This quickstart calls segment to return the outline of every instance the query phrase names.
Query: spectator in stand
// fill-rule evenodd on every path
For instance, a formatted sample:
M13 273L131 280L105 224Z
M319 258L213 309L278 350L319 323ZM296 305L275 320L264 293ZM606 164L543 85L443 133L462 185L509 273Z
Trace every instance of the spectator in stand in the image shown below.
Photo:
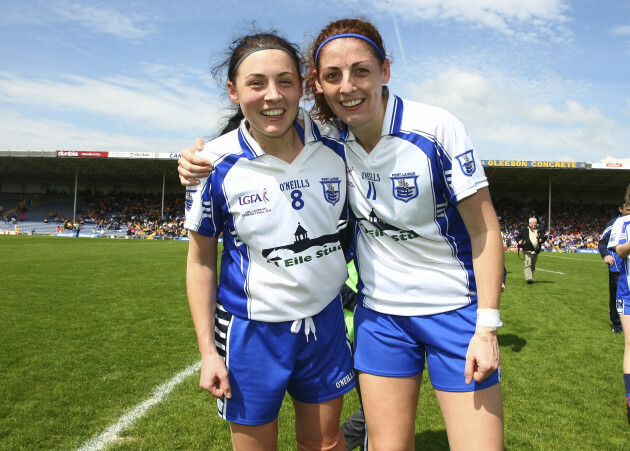
M536 264L541 247L547 237L540 232L537 228L538 221L534 216L528 220L529 225L520 231L517 240L519 247L523 249L523 251L525 262L524 272L527 285L528 284L532 284Z
M609 317L612 324L611 326L614 333L622 333L622 326L618 311L621 307L617 302L617 288L622 261L614 249L608 249L608 244L613 225L620 216L624 216L630 214L630 204L624 201L618 208L620 215L609 221L605 228L603 233L599 240L599 252L604 261L608 265L609 293Z

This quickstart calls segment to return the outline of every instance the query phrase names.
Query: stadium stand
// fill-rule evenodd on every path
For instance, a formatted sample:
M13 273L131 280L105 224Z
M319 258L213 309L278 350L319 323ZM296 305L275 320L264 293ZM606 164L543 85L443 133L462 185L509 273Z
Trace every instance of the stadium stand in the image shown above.
M594 204L577 203L561 200L554 203L551 212L552 221L550 226L548 215L548 206L543 202L523 202L516 199L508 199L502 198L493 200L501 224L504 241L504 247L509 248L513 247L513 240L520 229L526 226L529 217L535 216L538 220L541 231L549 232L551 237L544 245L543 251L566 252L573 252L586 249L595 250L604 227L608 220L616 214L616 203Z
M13 230L16 224L19 228L20 233L51 234L58 232L74 232L76 223L81 224L82 236L94 235L105 237L123 237L165 239L178 239L186 234L183 228L183 204L179 196L170 195L165 198L164 214L161 215L161 197L127 193L110 194L106 196L95 196L85 192L79 198L77 211L81 213L73 221L72 214L74 200L72 196L56 195L39 199L36 203L26 206L23 222L17 219L16 212L24 203L24 199L17 199L14 213L9 215L9 219L0 222L0 230ZM616 213L616 203L594 204L575 203L567 201L556 201L552 208L551 238L546 244L545 251L574 252L580 249L596 249L599 238L607 221ZM499 198L494 201L502 229L505 248L512 248L514 235L526 224L529 217L536 216L542 230L549 231L548 206L542 201L524 202L517 198Z
M183 226L183 207L184 193L177 176L177 154L121 153L70 151L0 151L0 232L14 230L17 224L20 233L51 234L57 231L72 233L76 224L81 224L81 236L176 239L187 236ZM524 226L530 216L535 215L542 229L551 233L546 250L565 252L596 248L599 236L605 223L617 214L616 205L630 182L630 165L574 162L516 161L484 160L482 164L490 181L490 190L501 224L506 248L510 248L515 231ZM76 210L74 204L75 189L77 200ZM19 219L20 208L24 217Z

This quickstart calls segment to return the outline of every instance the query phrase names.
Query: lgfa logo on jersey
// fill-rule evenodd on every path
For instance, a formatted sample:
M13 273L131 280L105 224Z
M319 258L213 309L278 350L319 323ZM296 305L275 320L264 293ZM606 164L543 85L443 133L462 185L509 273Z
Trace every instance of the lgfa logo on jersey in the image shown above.
M392 174L390 178L392 182L392 194L395 199L407 202L417 197L419 192L417 185L417 176L413 173L404 173L400 174Z
M473 155L473 150L471 149L457 156L456 157L459 163L463 173L468 176L472 176L476 169L475 161Z
M337 176L333 178L324 178L320 180L320 182L323 188L323 192L325 200L334 206L340 199L341 194L340 191L340 180Z
M269 200L267 196L267 188L264 188L261 194L255 193L257 194L250 194L239 197L239 205L246 205L253 204L259 202L263 202L267 203Z

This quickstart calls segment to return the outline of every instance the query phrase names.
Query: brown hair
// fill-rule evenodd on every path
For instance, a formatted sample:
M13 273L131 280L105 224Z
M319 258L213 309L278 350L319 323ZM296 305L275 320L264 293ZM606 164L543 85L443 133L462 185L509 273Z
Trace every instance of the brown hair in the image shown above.
M315 71L319 71L318 63L315 58L320 45L327 39L338 34L351 33L359 34L368 38L380 49L383 56L387 54L382 38L377 28L371 23L365 19L361 18L347 18L331 22L323 28L317 37L313 41L305 54L308 55L307 68L307 72L305 82L305 96L308 101L312 101L314 105L310 112L313 118L322 122L339 123L338 119L327 103L323 95L317 92ZM384 59L379 53L377 49L370 45L370 48L376 58L377 58L383 63Z

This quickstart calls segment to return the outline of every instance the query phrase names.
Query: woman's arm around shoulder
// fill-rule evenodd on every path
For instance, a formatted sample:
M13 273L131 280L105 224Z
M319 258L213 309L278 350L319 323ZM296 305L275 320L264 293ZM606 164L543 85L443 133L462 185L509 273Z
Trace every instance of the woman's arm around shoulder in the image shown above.
M621 244L617 245L615 249L617 254L621 259L626 258L630 256L630 241L623 244Z
M210 161L196 155L196 152L204 149L205 142L201 138L197 138L194 145L181 151L182 154L178 161L178 170L180 181L183 186L190 186L200 184L199 179L208 177L213 170Z

